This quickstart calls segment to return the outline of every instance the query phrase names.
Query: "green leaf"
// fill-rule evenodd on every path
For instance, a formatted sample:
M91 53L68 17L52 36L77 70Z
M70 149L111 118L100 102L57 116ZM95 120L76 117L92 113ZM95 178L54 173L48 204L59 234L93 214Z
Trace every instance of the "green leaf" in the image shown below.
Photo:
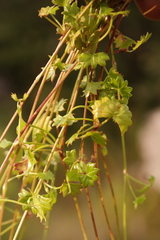
M64 182L61 187L60 189L60 193L62 193L63 197L65 197L69 194L69 190L68 185L66 182Z
M19 100L16 94L12 93L11 96L11 97L14 101L18 102Z
M26 123L22 118L20 115L19 120L19 122L17 127L16 128L16 132L18 136L19 136L24 127L25 127Z
M151 176L148 180L149 180L149 184L145 184L145 186L139 190L138 191L139 193L143 193L149 189L153 184L155 180L155 177Z
M56 105L54 109L54 112L57 113L61 111L64 111L65 110L64 105L66 104L67 100L68 99L63 99L63 98L58 102L56 102Z
M106 4L104 4L100 6L100 10L98 14L99 17L105 17L110 15L114 10L114 9L107 7Z
M146 199L145 195L140 195L142 196L138 197L133 201L135 209L137 209L138 205L143 204L143 203Z
M41 17L46 17L51 14L51 15L55 15L57 10L60 9L56 6L57 7L53 6L52 7L46 6L48 7L42 7L39 11L39 15L38 13L39 17L43 18Z
M55 189L53 189L49 191L49 193L44 195L44 197L46 197L50 199L50 204L51 206L56 203L57 199L57 190Z
M62 126L61 127L66 125L70 126L71 125L75 122L77 121L74 117L72 113L67 113L66 115L62 116L58 114L56 117L56 118L53 119L53 122L52 126L56 126L58 127Z
M132 47L135 43L136 45L136 41L131 39L131 38L128 37L123 35L122 33L119 33L114 42L115 42L115 47L119 49L119 50L128 51L129 48Z
M52 82L55 76L55 69L52 65L49 69L48 73L46 77L46 81L48 80L52 80L50 81Z
M85 134L81 136L81 138L85 138L90 136L94 142L95 142L101 146L105 146L106 144L106 137L103 133L103 136L102 133L97 131L90 131Z
M86 96L87 98L90 94L91 93L95 95L97 95L97 91L101 89L102 89L102 83L100 82L88 82L84 91L85 98Z
M69 182L79 182L79 174L77 169L72 169L74 170L67 170L66 175L66 181Z
M109 56L105 53L104 52L101 52L92 54L88 53L84 53L80 54L79 59L79 61L83 63L83 67L86 68L91 65L94 69L95 67L96 69L97 65L104 66L106 65L106 61L109 60Z
M119 108L120 107L120 103L115 99L112 99L114 100L107 98L109 97L104 97L100 100L98 100L94 101L94 103L91 107L93 110L93 114L95 118L111 118Z
M94 103L91 107L93 110L93 114L95 118L112 118L114 122L116 122L119 126L121 133L124 134L127 130L129 125L130 126L132 123L132 119L131 121L132 114L126 104L121 104L118 100L114 99L109 99L108 97L104 97L100 100L96 100Z
M98 180L98 178L97 174L99 170L99 169L95 167L95 163L93 163L89 162L89 163L83 165L83 169L81 166L81 173L82 173L80 177L80 181L84 187L93 186L94 186L94 182Z
M41 219L39 220L42 221L46 221L46 219L45 215L49 209L50 211L52 207L52 204L56 201L55 196L56 196L54 191L54 201L51 197L53 194L53 193L50 195L39 195L38 193L34 193L26 191L27 190L22 189L22 191L23 192L19 193L19 197L20 197L19 201L26 204L26 205L23 206L23 210L27 210L31 209L33 213L34 214Z
M35 127L33 126L32 136L32 140L35 141L39 142L46 136L47 132L49 133L52 128L51 125L52 121L51 121L49 116L46 117L45 114L47 113L44 113L37 121L36 123L33 123L37 126Z
M121 100L121 102L126 103L128 103L128 99L133 95L131 94L132 88L128 86L128 81L123 79L122 75L119 73L113 68L111 68L108 74L108 75L105 79L103 83L102 87L108 96L118 98L118 100Z
M0 143L0 148L6 149L6 148L11 146L12 144L12 142L5 139L3 139Z
M113 119L119 126L120 130L122 134L122 135L127 131L128 127L128 126L132 125L132 119L131 121L132 115L132 114L127 105L123 104L122 106L121 104L117 112L116 111L113 117Z
M29 166L28 166L30 170L33 170L34 165L38 162L36 160L34 154L31 150L32 149L27 149L25 152L25 156L23 157L27 157L29 161Z
M47 211L47 210L51 210L51 203L50 205L51 200L52 199L48 198L42 196L38 194L33 194L32 196L32 200L31 205L32 205L31 209L34 214L38 217L39 217L41 222L44 220L45 222L46 220L46 219L45 215Z
M55 178L53 173L49 170L46 172L41 172L37 173L38 178L44 181L47 181L47 183L50 179L51 181L55 179L53 178Z
M72 135L66 142L67 146L72 145L72 144L78 137L79 133L76 133Z
M29 203L29 200L32 196L32 194L24 189L22 189L22 191L18 194L19 198L19 202L27 204Z
M74 149L70 151L66 151L66 156L63 160L68 166L72 165L77 159L76 154L76 150Z
M140 40L136 42L135 46L131 49L133 50L129 50L128 52L133 52L134 51L140 46L147 41L148 41L148 40L151 36L153 34L146 33L146 35L141 36Z
M76 17L79 12L79 9L76 2L75 2L71 5L69 5L65 6L65 11L63 13L65 17L64 20L65 18L65 23L67 22L71 22L74 26L77 22L76 21Z
M70 0L52 0L52 2L53 4L65 7L67 5L72 1Z
M54 64L54 68L57 67L62 71L67 71L71 66L71 64L62 63L61 59L59 58L57 58L54 63L53 66Z

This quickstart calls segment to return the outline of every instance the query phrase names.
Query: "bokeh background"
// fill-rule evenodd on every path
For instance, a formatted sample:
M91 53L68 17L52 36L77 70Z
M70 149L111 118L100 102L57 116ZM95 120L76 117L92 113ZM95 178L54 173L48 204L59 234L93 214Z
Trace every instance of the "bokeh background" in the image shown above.
M146 200L142 206L139 206L136 211L133 207L132 198L130 193L128 193L128 239L131 240L159 240L160 238L160 31L160 21L156 22L144 18L133 3L130 4L131 13L128 18L123 19L120 28L123 34L128 36L136 40L147 32L152 33L152 38L133 53L121 53L116 56L118 64L118 69L129 82L129 84L133 89L133 95L130 101L130 108L133 114L133 124L129 129L126 138L128 164L130 173L136 177L145 181L151 175L155 176L156 180L154 185L146 194ZM0 133L2 132L15 110L16 106L15 102L11 98L11 93L17 93L19 98L26 92L33 81L48 60L48 56L53 52L58 42L58 36L53 26L46 20L38 17L38 9L52 4L50 0L41 0L37 1L27 0L6 0L0 2L0 7L1 11L0 16ZM48 234L48 240L55 239L53 240L75 239L79 240L83 239L72 198L68 197L65 199L59 196L58 201L53 209ZM122 168L121 143L113 124L108 127L109 148L108 163L114 186L118 203L118 207L121 207L122 195ZM26 221L26 235L21 239L26 240L30 239L39 240L43 239L43 226L36 217L32 217ZM101 213L101 208L98 202L97 193L91 189L91 194L98 227L100 232L99 235L101 240L108 240L109 238L104 220ZM86 202L86 197L84 193L79 200L82 210L85 215L84 221L91 240L94 239L94 235ZM112 215L108 182L104 179L103 185L105 198L111 221L112 223ZM13 139L15 132L14 128L7 136L9 139ZM69 91L70 86L66 87L65 91ZM28 111L30 107L28 103Z

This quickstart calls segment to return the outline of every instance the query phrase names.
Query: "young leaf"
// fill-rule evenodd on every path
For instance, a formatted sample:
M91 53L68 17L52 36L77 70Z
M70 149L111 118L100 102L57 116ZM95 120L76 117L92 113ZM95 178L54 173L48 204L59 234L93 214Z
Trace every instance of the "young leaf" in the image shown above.
M67 100L68 99L63 99L63 98L58 102L56 102L56 107L55 105L54 111L56 114L61 111L64 111L65 110L64 105L66 104Z
M54 174L49 170L46 172L38 172L37 174L38 178L48 182L50 179L51 181L54 180Z
M128 50L128 52L133 52L134 51L140 46L147 41L148 41L148 40L151 36L153 34L146 33L146 35L141 36L140 40L136 42L135 46L131 49L133 50Z
M6 149L6 148L11 146L12 144L12 142L5 139L3 139L0 143L0 148Z
M46 17L51 14L51 15L55 15L57 10L60 9L56 6L57 7L53 6L52 7L46 6L48 7L42 7L39 11L39 12L38 16L42 18L42 17Z
M88 82L84 91L85 98L86 96L87 98L90 94L91 93L95 95L97 95L97 91L101 89L102 89L102 83L100 82Z
M65 17L65 22L70 22L74 25L76 22L76 17L79 12L79 9L76 2L75 1L72 5L68 5L65 7L65 11L63 13Z
M128 37L123 35L122 33L119 33L117 37L116 36L114 43L115 41L115 47L119 49L120 50L124 51L128 51L129 47L130 49L135 43L136 45L136 41L131 39L131 38Z
M65 71L70 68L68 67L71 67L71 64L67 64L62 62L60 58L57 58L54 63L54 67L58 67L62 72L62 70Z
M52 0L52 3L56 5L63 6L65 7L67 5L72 1L68 0Z
M22 191L18 194L19 198L19 202L27 204L29 203L32 196L32 194L24 189L22 189ZM27 207L27 209L25 205L25 209L23 208L25 210L30 208L30 206Z
M79 133L76 133L72 135L66 142L67 146L72 145L72 144L78 137Z
M26 122L22 118L21 116L19 118L18 126L16 127L16 132L17 134L19 136L21 132L25 126L26 124ZM21 114L20 114L21 115Z
M149 189L153 184L155 180L156 179L152 176L147 180L149 180L149 184L147 184L142 188L139 190L138 191L139 193L143 193Z
M106 144L106 137L103 133L103 136L102 133L97 131L88 131L87 133L81 136L81 138L85 138L90 136L94 142L95 142L101 146L105 146Z
M109 98L109 96L113 97L113 96L119 100L124 103L128 103L128 99L133 95L131 94L132 88L128 86L128 81L123 79L122 75L119 73L113 68L111 68L108 74L108 75L105 79L103 83L102 87L108 96Z
M110 15L114 10L113 9L106 6L106 4L102 4L104 5L100 5L100 10L98 14L99 17L105 17Z
M42 196L38 194L35 194L35 192L32 196L32 202L30 203L31 205L31 209L33 213L39 217L41 222L44 220L45 222L46 220L46 219L45 215L48 210L51 210L51 203L52 199Z
M76 154L76 150L74 149L70 151L66 151L66 156L63 160L68 166L72 165L77 159Z
M81 53L79 57L79 61L83 63L83 67L86 68L91 65L94 68L98 67L97 66L97 65L104 66L106 65L106 61L109 60L109 56L105 53L104 52L100 52L98 53L91 54L89 53Z
M143 204L143 203L146 199L145 195L140 195L142 196L138 197L133 201L135 209L137 209L138 205Z
M13 170L17 170L19 174L22 174L27 171L28 167L28 162L29 162L27 158L25 158L25 159L21 161L14 164L13 166Z
M60 193L62 193L63 197L65 197L69 194L69 190L68 185L66 182L64 182L61 187L60 189Z
M84 167L82 168L81 169L82 173L80 177L80 181L84 187L93 186L94 186L94 182L97 181L98 177L97 174L99 170L99 169L95 167L95 163L93 163L89 162L89 164L88 162L86 166L86 164L82 166Z
M73 113L67 113L66 115L62 116L58 114L56 118L53 119L53 123L52 126L63 127L61 126L69 125L69 126L73 124L73 123L77 121L72 114Z

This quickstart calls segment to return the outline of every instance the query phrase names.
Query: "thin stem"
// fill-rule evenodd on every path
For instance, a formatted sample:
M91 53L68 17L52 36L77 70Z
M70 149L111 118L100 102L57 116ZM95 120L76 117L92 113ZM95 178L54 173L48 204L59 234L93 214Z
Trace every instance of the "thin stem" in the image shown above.
M88 204L88 205L90 212L91 217L93 226L96 239L97 240L99 240L97 228L94 216L93 212L92 203L91 205L91 200L88 187L86 188L85 188Z
M21 228L26 217L28 211L26 210L23 214L23 215L17 229L13 238L13 240L16 240L19 234Z
M127 240L127 206L126 208L127 202L127 165L126 152L125 141L124 134L122 134L121 137L122 145L123 161L123 165L124 181L123 197L123 239L126 240Z
M110 238L112 240L114 240L113 232L112 231L108 216L105 205L103 196L102 191L102 189L100 177L100 173L98 171L98 181L97 179L98 190L100 198L101 203L105 217L107 224L109 232ZM98 157L98 147L97 143L94 142L94 156L96 163L96 167L99 168Z
M116 219L117 234L118 240L120 239L120 230L119 221L118 212L116 199L112 183L110 175L107 164L101 150L100 149L101 157L103 162L104 170L105 168L105 173L107 177L109 184L111 192L114 205L114 207Z
M87 234L86 231L83 220L80 208L78 202L77 197L72 198L74 199L75 206L77 211L78 216L81 227L84 240L88 240Z

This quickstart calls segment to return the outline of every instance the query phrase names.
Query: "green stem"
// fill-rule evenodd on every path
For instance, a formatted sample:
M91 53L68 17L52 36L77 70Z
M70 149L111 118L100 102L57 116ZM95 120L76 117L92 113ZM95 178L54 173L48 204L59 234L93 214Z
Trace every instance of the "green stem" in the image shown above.
M126 208L127 202L127 163L126 152L125 141L124 134L122 134L121 137L122 145L123 161L123 166L124 182L123 197L123 239L126 240L127 240L127 206Z

